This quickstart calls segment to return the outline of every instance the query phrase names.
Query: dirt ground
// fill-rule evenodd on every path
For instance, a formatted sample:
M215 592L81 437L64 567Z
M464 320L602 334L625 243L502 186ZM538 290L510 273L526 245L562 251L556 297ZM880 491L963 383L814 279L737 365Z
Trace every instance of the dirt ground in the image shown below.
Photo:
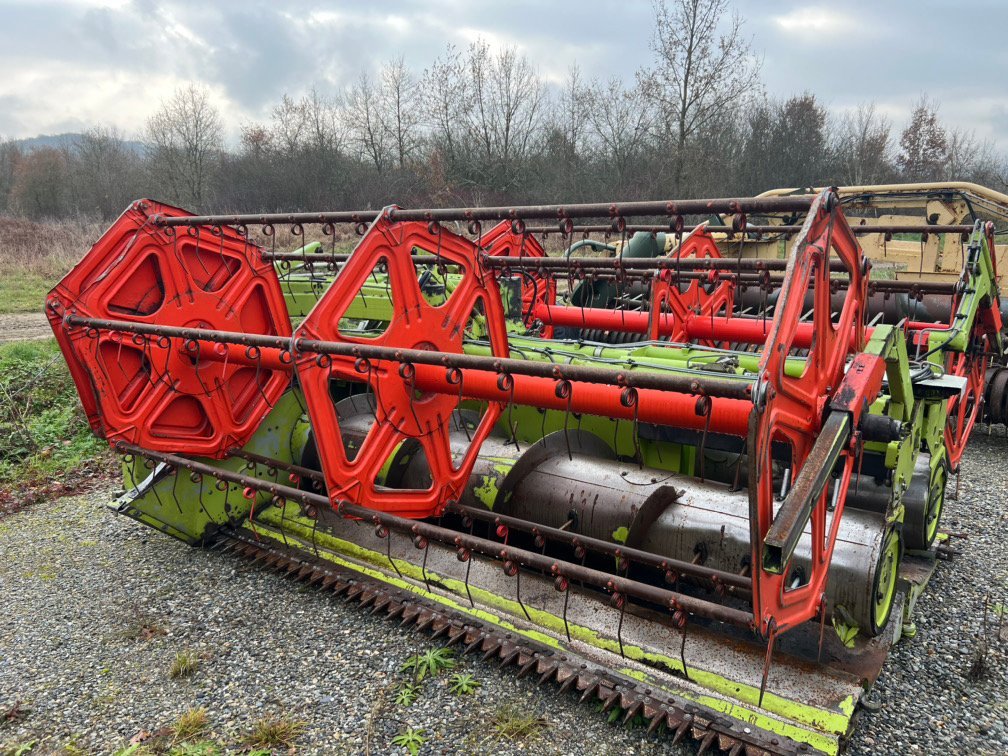
M47 319L42 312L36 313L21 313L0 315L0 344L11 342L52 337L52 332Z

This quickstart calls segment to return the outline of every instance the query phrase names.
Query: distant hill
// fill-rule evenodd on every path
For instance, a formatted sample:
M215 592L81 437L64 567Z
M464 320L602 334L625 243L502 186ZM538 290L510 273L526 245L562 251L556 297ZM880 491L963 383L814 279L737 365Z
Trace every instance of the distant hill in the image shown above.
M82 134L78 132L68 132L52 135L39 135L34 137L12 140L13 143L21 147L24 151L29 152L45 148L53 148L57 149L72 148ZM124 140L124 144L138 154L142 154L145 150L143 143L135 140Z

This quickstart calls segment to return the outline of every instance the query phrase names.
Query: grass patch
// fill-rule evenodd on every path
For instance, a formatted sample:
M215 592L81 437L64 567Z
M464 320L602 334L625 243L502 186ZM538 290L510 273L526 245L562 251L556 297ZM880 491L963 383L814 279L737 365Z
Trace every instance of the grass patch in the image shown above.
M24 572L23 575L26 578L36 578L40 580L47 581L55 580L58 577L58 573L52 565L43 564L38 567Z
M547 726L547 722L544 717L532 714L516 706L508 704L502 706L495 711L491 725L495 739L513 742L518 742L531 740L537 737Z
M22 272L0 274L0 314L27 313L42 313L46 296L57 280L35 273Z
M296 720L284 715L265 717L255 722L251 731L243 738L242 743L252 749L271 749L283 747L290 748L296 745L297 740L304 731L307 725L304 721Z
M106 443L94 436L83 412L77 392L55 340L41 340L0 345L0 513L13 510L35 498L34 488L62 481L66 489L76 488L80 480L111 469L112 456ZM46 490L46 494L59 492Z
M36 222L21 218L0 216L0 310L0 314L42 311L46 294L80 259L101 234L104 225L94 221L73 219L45 222Z
M173 679L178 679L187 678L193 675L199 668L199 658L191 651L184 650L178 652L172 662L169 669L169 676Z
M176 743L193 740L208 729L208 716L206 707L198 708L191 708L184 712L172 725L172 732Z
M33 740L20 743L16 743L12 745L4 747L0 751L1 756L25 756L30 753L33 752L38 742L37 740Z

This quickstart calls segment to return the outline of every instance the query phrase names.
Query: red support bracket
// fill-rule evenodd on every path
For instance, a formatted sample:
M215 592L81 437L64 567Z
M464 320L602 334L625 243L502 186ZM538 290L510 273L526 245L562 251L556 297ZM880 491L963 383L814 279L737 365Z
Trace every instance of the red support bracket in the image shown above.
M828 403L841 387L848 358L862 349L865 338L863 308L866 301L867 263L855 237L839 209L838 197L826 190L814 201L808 220L792 248L766 346L763 350L748 433L754 621L764 636L773 625L780 632L815 617L826 581L853 463L840 420L831 420L830 432L825 434ZM773 447L785 444L791 450L788 477L797 487L801 481L810 500L811 539L807 574L797 581L786 564L765 564L764 545L777 515ZM786 371L787 359L796 345L796 336L805 308L806 294L811 287L813 300L812 339L801 376L792 376ZM832 322L830 260L834 255L840 259L850 279L837 322ZM814 480L818 467L831 461L830 472L839 465L839 490L831 514L827 502L834 492L820 480ZM821 434L831 436L822 444L815 445Z

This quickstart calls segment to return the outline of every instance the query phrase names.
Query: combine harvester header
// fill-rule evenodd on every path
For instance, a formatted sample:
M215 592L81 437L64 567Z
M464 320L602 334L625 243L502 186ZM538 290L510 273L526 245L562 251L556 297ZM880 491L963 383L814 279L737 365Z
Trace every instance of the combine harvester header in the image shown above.
M812 195L582 205L203 216L147 200L134 203L49 296L45 307L93 429L122 454L127 489L116 510L189 543L231 550L526 674L660 727L731 753L837 752L850 732L858 701L877 676L890 645L913 629L912 606L948 546L938 535L945 488L983 406L985 369L1004 349L990 224L927 226L928 232L966 238L959 278L926 287L949 305L945 321L897 317L874 299L907 292L906 281L877 280L833 189ZM728 254L753 215L796 219L784 259ZM621 239L613 257L582 256L575 223L598 222ZM280 225L302 238L310 227L324 239L291 251L275 250ZM548 256L528 223L538 222L563 239L564 255ZM347 223L361 235L351 253L337 249L338 228ZM658 218L664 231L630 236L628 220ZM724 228L703 219L728 217Z

